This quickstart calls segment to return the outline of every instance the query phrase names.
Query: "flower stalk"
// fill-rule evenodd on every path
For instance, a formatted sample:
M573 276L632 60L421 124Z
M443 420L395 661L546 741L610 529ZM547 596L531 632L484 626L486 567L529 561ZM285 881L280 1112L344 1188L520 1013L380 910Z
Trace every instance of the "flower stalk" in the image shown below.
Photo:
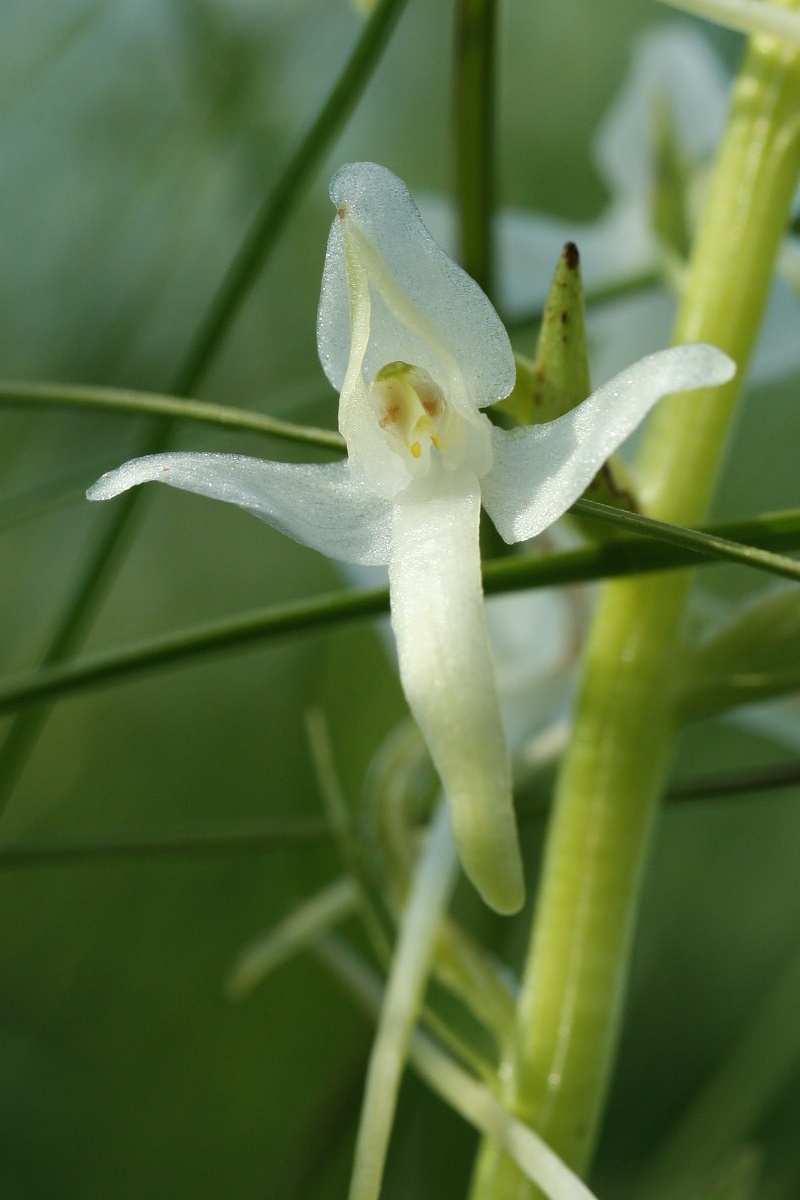
M534 1128L572 1168L583 1174L589 1168L604 1108L616 1046L643 870L679 723L676 662L689 575L677 574L605 587L590 637L572 739L557 785L530 951L524 975L517 1028L502 1074L505 1105ZM800 52L762 35L750 43L736 87L727 128L717 159L704 220L698 235L674 335L675 341L702 339L719 345L737 361L740 380L754 344L800 166ZM735 384L668 399L651 421L639 459L641 494L646 513L686 524L703 519L722 454L737 389ZM539 1194L497 1148L484 1143L472 1191L473 1200L527 1200Z

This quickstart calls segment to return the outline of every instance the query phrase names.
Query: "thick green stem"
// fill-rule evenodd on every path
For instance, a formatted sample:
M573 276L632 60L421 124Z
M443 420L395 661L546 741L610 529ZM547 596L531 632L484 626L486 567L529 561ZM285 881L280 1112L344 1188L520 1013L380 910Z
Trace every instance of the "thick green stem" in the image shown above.
M573 736L557 786L530 953L523 981L516 1035L503 1074L504 1100L579 1173L588 1170L603 1112L615 1049L644 864L678 726L674 665L689 578L685 573L605 587L589 641ZM749 47L734 94L732 110L714 172L705 219L698 236L674 340L711 342L728 351L743 371L754 342L800 164L800 54L758 37ZM694 522L704 515L723 448L736 393L736 385L677 397L663 403L648 431L640 458L643 497L651 514L670 521ZM484 1144L473 1189L474 1200L527 1200L537 1194L492 1143Z

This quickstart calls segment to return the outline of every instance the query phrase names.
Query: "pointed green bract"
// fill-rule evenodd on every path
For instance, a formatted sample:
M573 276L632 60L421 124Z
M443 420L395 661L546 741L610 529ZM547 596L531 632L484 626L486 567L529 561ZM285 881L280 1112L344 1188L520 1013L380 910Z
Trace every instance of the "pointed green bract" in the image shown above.
M535 362L517 354L517 374L515 386L510 396L497 407L507 412L521 425L537 424L553 420L580 404L591 392L584 320L583 290L578 249L573 243L566 243L554 273L545 307L538 341Z
M518 425L533 425L553 421L580 405L590 394L590 374L585 330L583 289L578 248L572 243L566 243L554 273L543 315L535 361L519 354L515 355L517 371L515 386L510 396L495 407L512 416ZM586 490L588 498L631 511L638 511L633 481L622 463L613 455L600 469ZM586 536L603 539L615 534L595 523L586 524L578 518L577 522Z

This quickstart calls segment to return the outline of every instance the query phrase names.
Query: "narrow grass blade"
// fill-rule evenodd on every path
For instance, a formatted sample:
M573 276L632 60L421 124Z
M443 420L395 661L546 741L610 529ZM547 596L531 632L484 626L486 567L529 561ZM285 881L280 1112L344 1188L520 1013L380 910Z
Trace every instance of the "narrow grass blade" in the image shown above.
M800 761L794 760L786 763L770 764L744 770L723 772L677 781L671 784L664 795L668 802L678 802L732 797L749 793L778 790L800 786Z
M349 877L342 877L301 904L276 926L243 949L232 969L225 986L226 995L231 999L239 1000L245 997L269 974L289 959L306 948L340 922L357 911L359 906L359 895L356 885Z
M160 858L257 853L329 842L333 836L328 823L311 821L281 824L266 820L225 824L192 825L163 829L138 829L97 835L75 834L0 842L0 870L36 867L59 867L82 863L102 863L115 860L137 862ZM437 949L437 976L466 1002L465 978L476 979L485 996L473 998L475 1015L494 1031L504 1029L513 1013L513 997L505 982L492 978L493 968L490 963L475 964L476 948L466 945L467 970L453 969L451 939L463 935L455 926L445 924ZM751 769L694 777L672 783L665 793L665 801L675 803L729 798L751 793L800 787L800 762L793 761ZM520 822L544 816L550 807L546 800L529 803L522 797L519 809ZM464 947L458 947L458 954L464 954Z
M257 612L199 626L174 634L142 641L122 650L88 656L74 664L62 663L39 669L26 680L12 681L0 686L0 713L15 711L24 702L50 700L62 694L106 684L123 677L174 664L226 648L232 649L272 635L297 632L336 620L346 621L380 614L388 610L388 592L385 588L357 593L345 592L330 594L307 601L271 607Z
M143 829L96 834L72 834L12 841L0 840L0 869L71 866L77 863L103 863L114 860L143 861L155 858L191 857L237 853L257 853L296 846L303 848L330 840L330 830L325 823L308 821L282 824L269 820L248 822L203 824L174 827Z
M125 415L147 415L205 424L232 430L257 433L283 440L344 452L344 439L336 432L282 420L263 414L213 403L123 389L49 383L2 381L0 385L0 405L8 407L62 408L69 407Z
M707 558L731 561L796 581L800 581L800 563L781 555L750 545L742 545L709 531L673 525L631 512L582 498L574 504L571 511L587 517L607 522L629 531L638 533L680 548L691 550Z

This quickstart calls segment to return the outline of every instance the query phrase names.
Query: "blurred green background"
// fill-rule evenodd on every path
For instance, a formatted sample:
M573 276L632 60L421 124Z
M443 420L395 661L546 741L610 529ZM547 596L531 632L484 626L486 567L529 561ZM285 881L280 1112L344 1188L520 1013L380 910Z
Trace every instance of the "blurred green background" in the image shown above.
M0 1195L5 1199L168 1196L259 1200L343 1196L370 1027L312 959L292 961L241 1005L223 998L222 983L241 946L335 874L337 861L326 845L297 844L259 853L9 869L0 873ZM342 0L2 0L0 21L0 375L165 390L249 222L330 89L361 25ZM370 756L404 709L399 689L374 632L362 626L206 661L58 703L7 805L0 834L5 840L267 816L280 820L319 816L320 804L303 729L305 709L320 703L330 717L339 767L350 797L356 800ZM664 816L647 881L625 1038L596 1174L602 1197L626 1195L627 1182L713 1067L729 1051L800 942L797 854L800 847L800 796L790 794L690 805ZM330 211L327 180L341 161L372 158L392 168L416 191L448 192L452 184L452 5L410 0L372 84L299 205L200 391L204 397L334 427L336 402L316 361L315 312ZM498 193L502 202L587 221L606 201L589 153L592 132L625 72L635 32L677 18L647 0L508 0L501 12ZM0 411L0 652L9 677L35 667L80 573L102 514L82 500L86 485L133 452L145 427L139 419L84 414ZM334 566L244 515L168 489L144 496L135 537L85 647L97 649L340 585ZM731 515L797 504L796 448L800 432L795 377L750 396L719 498L719 512ZM406 1082L385 1195L398 1200L463 1196L469 1174L473 1135L413 1080ZM754 1132L770 1153L760 1197L796 1196L800 1180L800 1078L786 1029L775 1032L788 1067ZM686 738L680 773L771 759L777 749L754 735L714 726ZM185 426L179 444L292 457L287 446ZM486 934L511 956L519 953L523 925L485 920ZM730 572L711 588L724 595L752 585ZM738 42L717 35L720 51L735 61Z

